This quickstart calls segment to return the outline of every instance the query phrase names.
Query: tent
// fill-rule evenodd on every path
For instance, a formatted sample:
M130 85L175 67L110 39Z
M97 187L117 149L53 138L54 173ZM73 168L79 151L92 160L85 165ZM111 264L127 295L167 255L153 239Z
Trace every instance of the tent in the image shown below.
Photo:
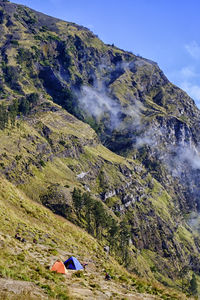
M66 268L65 267L65 266L62 261L56 261L53 265L51 269L49 270L54 271L58 273L66 274L67 272Z
M65 267L68 269L76 270L80 270L84 268L83 267L80 263L76 258L72 256L73 257L71 257L67 260L64 262Z

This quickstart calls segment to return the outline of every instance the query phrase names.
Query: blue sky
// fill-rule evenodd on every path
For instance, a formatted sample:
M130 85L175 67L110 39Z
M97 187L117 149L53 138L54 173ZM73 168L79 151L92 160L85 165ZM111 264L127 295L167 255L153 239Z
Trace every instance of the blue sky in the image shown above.
M183 89L195 100L196 104L200 107L200 37L199 33L200 23L200 0L13 0L13 2L26 5L32 8L45 13L65 20L74 22L89 28L102 39L105 43L114 44L123 49L153 60L157 62L160 67L171 81Z

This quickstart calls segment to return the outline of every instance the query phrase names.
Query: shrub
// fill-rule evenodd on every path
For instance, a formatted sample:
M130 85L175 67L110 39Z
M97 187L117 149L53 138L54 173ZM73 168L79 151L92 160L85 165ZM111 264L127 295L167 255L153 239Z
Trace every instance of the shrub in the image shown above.
M42 167L45 167L46 165L46 163L42 160L40 160L39 163Z
M24 97L22 97L19 101L19 113L20 111L23 115L27 115L30 111L30 104L28 100Z
M8 114L6 106L3 104L1 104L0 107L0 128L1 130L5 129L8 123Z
M11 40L11 42L10 43L15 46L18 46L19 44L20 43L16 40Z
M58 256L58 251L57 250L53 248L54 249L50 248L48 251L49 253L56 256L57 254Z
M4 19L4 15L5 17L3 10L0 10L0 24L2 24Z
M72 276L75 277L80 278L84 278L85 276L82 270L80 270L74 273L73 274Z
M20 48L18 50L17 60L19 64L27 63L25 64L29 67L31 64L33 56L31 52L28 49Z
M59 144L65 146L66 142L63 140L61 140L60 139Z
M21 91L21 88L18 82L18 81L20 74L20 68L15 66L8 66L4 65L2 69L3 69L5 81L10 87L18 91Z
M16 155L15 158L16 162L17 161L21 160L22 156L23 155Z

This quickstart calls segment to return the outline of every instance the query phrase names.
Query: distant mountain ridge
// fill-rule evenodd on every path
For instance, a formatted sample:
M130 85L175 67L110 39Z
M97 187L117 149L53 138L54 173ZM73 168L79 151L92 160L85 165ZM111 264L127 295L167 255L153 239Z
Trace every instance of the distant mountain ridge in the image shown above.
M183 91L171 83L155 63L149 60L119 49L113 45L106 45L87 28L47 16L21 5L0 1L0 135L1 139L0 152L0 172L1 176L22 190L26 195L83 228L103 244L109 244L113 256L130 271L160 282L166 285L179 288L183 270L188 270L184 275L184 291L190 293L190 283L193 272L198 279L200 267L200 240L198 236L200 186L199 182L200 168L199 143L200 139L200 113L193 100Z

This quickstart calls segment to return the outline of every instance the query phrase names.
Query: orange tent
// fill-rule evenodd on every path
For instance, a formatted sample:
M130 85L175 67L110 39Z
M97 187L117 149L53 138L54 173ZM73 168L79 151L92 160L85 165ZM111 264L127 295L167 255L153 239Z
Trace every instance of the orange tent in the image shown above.
M66 274L67 272L67 271L62 261L56 261L53 265L51 269L49 270L57 272L58 273Z

